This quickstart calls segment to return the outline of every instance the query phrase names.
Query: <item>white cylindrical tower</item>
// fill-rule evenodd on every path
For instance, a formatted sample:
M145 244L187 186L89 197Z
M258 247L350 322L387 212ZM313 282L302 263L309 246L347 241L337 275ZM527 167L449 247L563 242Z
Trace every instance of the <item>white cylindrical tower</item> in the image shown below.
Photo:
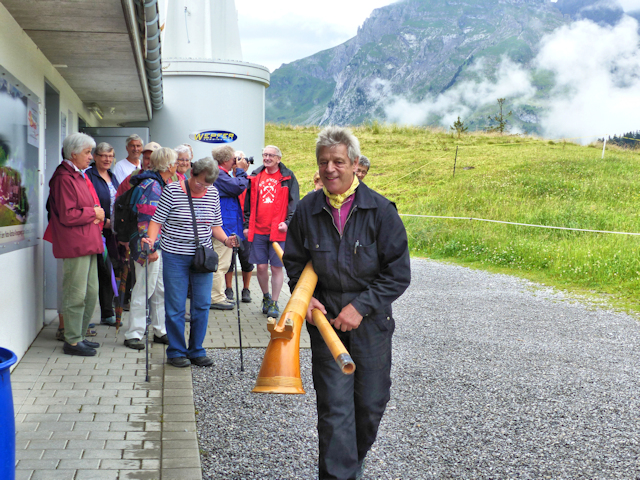
M267 67L243 62L240 43L237 14L234 0L169 0L162 47L163 90L164 104L161 110L154 111L152 121L141 124L150 127L150 138L163 146L174 147L182 143L190 143L194 150L194 159L210 156L211 150L221 138L236 139L229 144L249 156L256 156L256 165L261 163L261 150L264 144L265 90L269 85L270 75ZM209 134L196 135L205 132L227 132L235 135Z

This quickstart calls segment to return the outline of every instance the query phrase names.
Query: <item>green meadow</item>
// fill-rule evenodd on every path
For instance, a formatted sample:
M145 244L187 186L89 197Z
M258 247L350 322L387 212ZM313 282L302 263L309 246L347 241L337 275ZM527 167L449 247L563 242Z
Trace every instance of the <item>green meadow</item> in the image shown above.
M602 145L582 146L569 142L527 137L478 133L463 134L459 139L452 133L426 128L373 124L352 128L361 142L361 152L371 160L372 166L364 182L395 202L401 214L466 218L461 220L403 216L413 256L447 260L465 266L516 275L577 294L585 294L596 300L631 311L640 312L640 236L561 230L476 221L469 218L539 225L619 232L640 233L640 150L607 149L602 160ZM278 145L283 150L283 162L295 172L303 195L312 190L312 176L315 171L315 138L320 129L316 127L299 127L268 124L265 133L265 143Z

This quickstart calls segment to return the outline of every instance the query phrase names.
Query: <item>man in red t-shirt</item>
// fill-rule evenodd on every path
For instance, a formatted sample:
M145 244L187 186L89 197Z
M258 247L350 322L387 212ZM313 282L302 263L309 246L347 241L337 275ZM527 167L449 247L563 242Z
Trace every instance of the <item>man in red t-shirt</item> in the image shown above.
M287 230L299 199L299 187L295 174L281 163L282 153L278 147L270 145L263 148L263 166L255 169L249 179L244 211L244 234L251 244L250 263L257 264L257 278L263 293L262 312L271 317L279 317L280 313L277 303L284 279L283 265L272 247L272 242L279 242L283 248ZM271 279L272 293L269 295L269 263L271 267Z

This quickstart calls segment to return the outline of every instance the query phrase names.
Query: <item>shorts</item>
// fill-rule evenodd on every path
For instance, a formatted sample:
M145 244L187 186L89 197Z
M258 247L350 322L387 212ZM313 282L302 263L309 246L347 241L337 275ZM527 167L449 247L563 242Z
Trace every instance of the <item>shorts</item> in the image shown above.
M270 263L269 264L274 267L283 267L283 265L273 248L269 239L269 235L261 235L255 234L253 242L251 242L251 249L249 257L249 262L257 265ZM278 242L280 246L284 249L284 242Z
M240 262L242 272L245 273L252 272L254 268L253 264L249 262L249 258L251 246L247 239L242 240L243 249L238 249L238 258ZM234 262L232 262L227 273L235 272L235 266Z

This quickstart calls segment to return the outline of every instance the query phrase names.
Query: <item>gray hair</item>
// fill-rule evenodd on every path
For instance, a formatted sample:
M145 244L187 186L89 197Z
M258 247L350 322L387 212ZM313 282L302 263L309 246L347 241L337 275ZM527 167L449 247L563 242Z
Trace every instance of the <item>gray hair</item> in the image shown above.
M350 129L336 126L330 126L323 129L319 134L316 140L316 159L318 159L321 149L325 147L333 147L341 144L346 146L348 156L352 163L360 157L360 147L358 139L353 134Z
M185 144L181 144L174 148L174 149L178 155L186 153L189 154L190 158L191 159L193 155L190 146L189 146Z
M63 153L65 159L70 160L72 155L81 153L84 149L89 148L95 148L96 146L95 140L90 136L83 133L78 132L70 135L65 138L63 142Z
M367 168L367 171L370 167L370 161L366 156L362 155L360 155L359 160L359 165L364 167Z
M243 151L237 150L239 151L235 151L234 156L237 158L241 158L239 159L245 158L245 153Z
M282 158L282 154L280 150L277 146L272 145L268 145L263 148L262 153L268 148L270 148L276 150L277 154L280 158Z
M192 164L191 175L193 177L205 173L205 182L213 184L217 180L219 173L218 163L210 157L206 157L198 160Z
M171 167L176 164L177 157L177 153L171 148L164 147L157 150L152 153L150 158L151 170L161 172L167 171Z
M224 146L219 146L212 149L212 156L214 160L219 164L217 165L222 165L230 160L232 160L235 154L235 150L229 145L222 145Z
M100 142L102 143L99 143L95 149L95 150L94 154L97 155L114 151L114 147L109 144L110 143L104 142Z
M142 143L143 143L142 139L139 135L135 134L133 134L126 138L126 146L130 146L128 145L133 141L139 141Z
M192 160L194 156L193 151L193 149L191 145L187 143L183 144L180 144L188 148L190 153L190 160Z

